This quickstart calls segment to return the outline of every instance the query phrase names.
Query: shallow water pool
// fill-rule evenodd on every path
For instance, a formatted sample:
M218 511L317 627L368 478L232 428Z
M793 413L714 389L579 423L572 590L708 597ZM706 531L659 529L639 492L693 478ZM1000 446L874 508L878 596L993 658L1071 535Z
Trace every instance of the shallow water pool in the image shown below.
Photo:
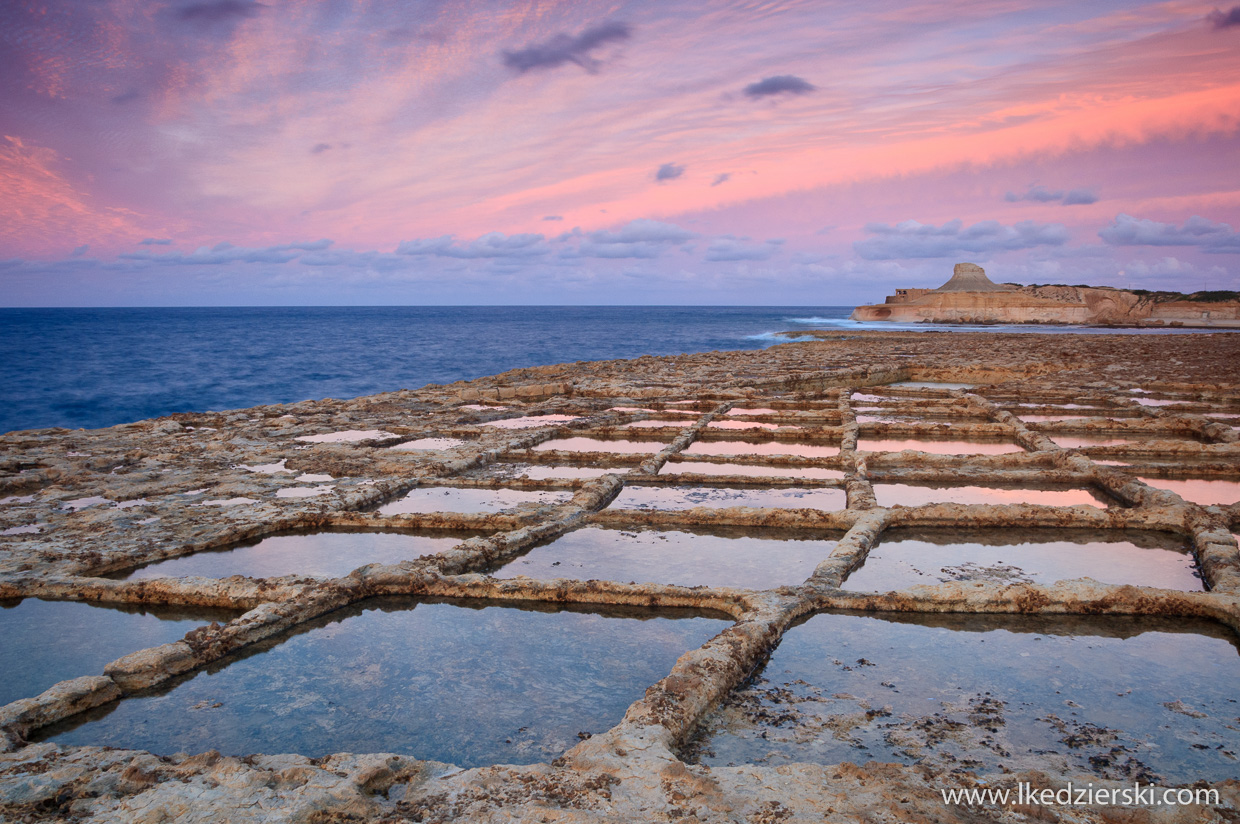
M573 437L546 441L533 447L533 451L550 451L554 450L565 451L588 452L638 453L655 453L661 451L668 444L658 441L633 441L620 439L610 440L582 437Z
M765 489L760 488L678 487L646 486L626 486L610 506L615 509L643 509L677 511L701 507L721 507L808 508L824 510L840 510L846 507L846 495L843 489L782 487Z
M786 455L807 458L830 457L840 454L840 446L830 444L813 444L801 442L771 442L755 443L740 441L696 441L679 453L686 455L759 455L763 456Z
M333 530L309 533L275 535L221 549L203 550L187 555L156 562L113 576L126 580L195 576L222 578L237 575L259 578L299 575L326 577L341 577L366 564L393 564L446 550L477 533L445 531L390 531L386 532Z
M250 647L160 689L143 692L43 731L43 738L64 745L100 745L144 749L160 754L217 750L228 755L295 752L314 757L336 752L394 752L471 767L499 763L530 763L550 760L579 742L579 734L601 733L615 724L648 687L667 674L679 655L699 646L732 622L725 615L687 610L648 610L633 608L557 609L549 605L384 598L371 600L325 615L286 634Z
M840 535L821 531L771 531L758 528L736 528L686 531L639 528L624 530L585 526L532 549L494 572L495 577L510 578L522 575L540 579L569 578L763 589L800 583L812 574L816 566L830 555Z
M406 514L422 514L438 512L471 513L498 513L513 509L523 504L552 504L565 502L572 496L572 492L562 491L466 488L444 487L420 487L412 490L403 497L383 505L378 511L383 515Z
M1172 479L1138 476L1138 479L1150 486L1174 492L1187 501L1205 506L1218 505L1229 505L1240 501L1240 481L1220 479Z
M1001 441L958 439L928 439L924 438L906 439L862 437L858 443L858 451L885 452L898 452L906 450L912 450L934 454L971 454L992 455L1021 452L1023 448L1017 444L1006 441Z
M1193 591L1203 588L1185 538L1167 533L1128 530L1012 529L990 528L906 528L885 532L860 569L855 570L846 580L843 588L856 591L887 591L950 581L980 581L1003 584L1026 583L1051 584L1057 581L1088 577L1107 584L1126 584Z
M689 474L758 477L786 477L819 480L837 480L844 478L844 473L839 470L815 467L769 466L731 463L727 464L696 461L668 461L659 472L664 475Z
M207 608L160 607L26 599L0 600L0 705L22 698L33 697L59 681L90 675L102 675L105 664L135 651L180 640L188 631L214 621L225 622L240 615L242 611Z
M872 760L924 765L935 772L964 768L978 773L1059 765L1099 777L1146 783L1187 783L1235 778L1240 747L1234 728L1237 711L1234 685L1240 677L1240 657L1234 635L1211 622L1128 617L940 616L857 615L817 614L789 630L760 675L709 716L685 753L690 760L712 765L864 762Z
M1069 488L989 487L965 485L959 486L874 483L873 488L878 504L885 507L898 505L909 506L919 506L934 503L948 503L1002 505L1026 503L1053 506L1091 505L1104 507L1109 503L1103 493L1083 488Z

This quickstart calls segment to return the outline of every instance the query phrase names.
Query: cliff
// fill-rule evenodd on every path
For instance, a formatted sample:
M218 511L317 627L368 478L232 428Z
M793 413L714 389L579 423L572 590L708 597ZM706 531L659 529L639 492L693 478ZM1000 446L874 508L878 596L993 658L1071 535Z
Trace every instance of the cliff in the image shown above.
M1132 325L1211 327L1240 327L1240 301L1230 300L1208 302L1186 298L1176 299L1106 287L1062 286L1021 286L1014 284L996 284L989 280L982 269L974 264L956 264L953 278L937 289L899 289L882 304L857 307L851 316L852 320L930 323L1008 323Z

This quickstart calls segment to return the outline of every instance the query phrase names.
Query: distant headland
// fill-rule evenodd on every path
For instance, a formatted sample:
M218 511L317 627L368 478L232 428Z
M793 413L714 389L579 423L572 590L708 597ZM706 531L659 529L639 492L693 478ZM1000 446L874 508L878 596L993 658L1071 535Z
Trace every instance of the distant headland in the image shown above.
M881 304L860 306L850 315L852 320L935 323L1090 324L1127 326L1240 328L1240 293L1229 291L1206 291L1188 294L1074 285L1039 285L997 284L990 280L981 266L971 263L956 263L951 279L936 289L913 288L898 289Z

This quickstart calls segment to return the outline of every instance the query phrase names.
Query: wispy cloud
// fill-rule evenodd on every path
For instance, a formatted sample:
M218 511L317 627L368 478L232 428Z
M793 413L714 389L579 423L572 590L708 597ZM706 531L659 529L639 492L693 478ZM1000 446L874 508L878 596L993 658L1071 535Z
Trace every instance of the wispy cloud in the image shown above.
M519 50L503 52L503 63L520 74L536 69L554 68L567 64L574 64L592 73L598 70L601 61L591 56L591 52L607 43L627 40L631 34L629 26L622 22L610 21L586 29L577 35L561 33L544 42L527 46Z
M1145 219L1141 219L1122 213L1117 215L1112 224L1099 231L1099 237L1109 244L1127 246L1194 246L1208 253L1240 253L1240 232L1235 231L1229 224L1211 221L1201 216L1191 216L1181 226Z
M893 225L878 223L867 224L865 230L876 237L856 242L852 246L860 257L869 260L881 260L947 257L963 253L980 253L984 254L1033 248L1039 246L1060 246L1067 242L1069 235L1063 224L1024 221L1008 226L992 220L982 221L967 227L958 218L939 226L909 220Z
M712 187L720 185L728 181L731 177L731 173L719 173L714 179L711 184Z

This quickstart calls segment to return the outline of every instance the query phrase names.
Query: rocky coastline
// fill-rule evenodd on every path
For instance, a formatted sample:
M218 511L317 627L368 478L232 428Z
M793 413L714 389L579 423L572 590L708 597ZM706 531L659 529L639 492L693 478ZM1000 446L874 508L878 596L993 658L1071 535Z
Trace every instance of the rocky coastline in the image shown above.
M1240 780L1228 778L1197 782L1217 793L1218 803L1140 808L946 805L941 788L1122 786L1133 781L1108 743L1120 731L1064 732L1063 753L1013 753L997 771L950 759L932 715L908 720L926 757L908 764L868 759L708 766L687 756L704 718L744 684L800 620L815 614L1102 616L1212 622L1224 633L1240 634L1240 500L1200 504L1158 486L1158 478L1240 482L1240 335L1006 335L1001 342L987 333L819 332L816 339L758 350L537 367L450 385L217 413L183 414L96 430L36 430L0 435L0 598L233 609L239 617L195 628L178 641L141 649L0 708L0 819L15 821L591 821L1026 821L1232 821L1240 814ZM259 753L157 753L40 741L40 731L90 709L115 705L340 609L379 596L710 610L727 616L732 625L680 658L607 730L597 730L549 761L464 768L407 753ZM1182 539L1203 582L1200 591L1075 579L1041 584L994 577L950 580L887 592L852 592L845 583L889 529L933 526L1162 531ZM836 530L840 537L806 579L769 589L582 578L498 578L490 572L539 544L586 526L620 529ZM393 564L363 564L342 576L117 578L118 571L289 531L453 529L481 532L445 550ZM878 505L876 483L1089 487L1114 505L964 504ZM625 490L683 487L839 490L843 508L733 506L624 509L614 503ZM495 512L448 511L385 513L382 506L426 487L562 493ZM1002 710L991 707L952 733L960 747L981 746ZM934 453L928 446L946 438L1011 444L1003 454ZM651 444L645 453L607 450L618 439ZM1167 699L1178 718L1194 712L1188 695ZM761 453L692 451L695 444L724 444ZM922 448L869 449L882 439L918 442ZM1081 746L1099 757L1085 767L1065 755ZM595 439L598 450L556 446L571 437ZM798 456L799 446L835 447L827 457ZM1153 760L1139 775L1158 777Z

